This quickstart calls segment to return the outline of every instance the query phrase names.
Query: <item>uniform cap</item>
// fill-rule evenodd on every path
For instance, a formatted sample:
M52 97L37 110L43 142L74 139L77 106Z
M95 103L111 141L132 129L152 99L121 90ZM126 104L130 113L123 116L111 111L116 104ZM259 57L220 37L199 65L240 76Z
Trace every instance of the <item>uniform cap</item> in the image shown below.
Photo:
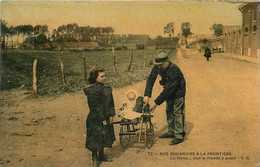
M153 62L154 65L158 65L162 64L166 61L168 60L168 56L165 50L160 51L155 57L155 60Z

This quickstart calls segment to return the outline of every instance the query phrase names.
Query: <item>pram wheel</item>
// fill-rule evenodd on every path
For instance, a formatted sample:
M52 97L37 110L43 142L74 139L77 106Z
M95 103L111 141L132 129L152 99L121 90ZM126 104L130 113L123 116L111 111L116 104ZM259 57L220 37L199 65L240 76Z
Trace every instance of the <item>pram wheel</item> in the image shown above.
M130 141L130 135L124 133L127 133L130 129L130 128L129 124L123 124L122 126L121 124L120 131L120 136L119 134L120 139L120 143L123 148L127 147L129 145Z
M147 122L146 123L146 135L149 136L153 136L154 132L154 128L152 123L153 122L149 121Z

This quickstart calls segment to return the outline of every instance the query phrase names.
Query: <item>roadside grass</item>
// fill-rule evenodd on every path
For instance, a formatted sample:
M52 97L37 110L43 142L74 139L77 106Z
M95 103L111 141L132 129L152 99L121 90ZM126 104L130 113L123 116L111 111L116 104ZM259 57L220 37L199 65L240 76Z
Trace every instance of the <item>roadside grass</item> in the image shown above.
M1 50L1 91L14 89L15 88L21 88L27 91L28 94L33 94L32 85L32 75L33 61L37 58L37 78L38 96L48 96L59 95L68 92L74 92L80 90L88 85L85 81L83 57L84 55L85 57L87 76L92 67L95 65L100 65L104 67L106 71L106 85L113 87L121 87L129 85L133 83L147 79L151 69L155 51L153 50L133 50L133 59L130 71L128 71L128 68L132 51L130 50L115 50L116 62L116 74L114 74L113 63L113 58L112 51L50 51L28 50ZM61 73L60 60L63 62L64 68L65 84L63 84L62 74ZM146 65L144 68L144 51L146 54ZM170 56L176 56L176 50L169 55Z

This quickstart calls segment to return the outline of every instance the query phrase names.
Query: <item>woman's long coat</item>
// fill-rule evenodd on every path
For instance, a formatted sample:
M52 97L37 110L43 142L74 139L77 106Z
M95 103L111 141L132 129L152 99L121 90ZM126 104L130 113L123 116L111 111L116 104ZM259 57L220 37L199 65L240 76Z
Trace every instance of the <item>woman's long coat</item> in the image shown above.
M113 141L115 141L115 137L113 125L114 124L110 124L105 126L104 127L103 122L105 119L108 123L109 122L109 118L114 116L115 114L114 103L112 92L112 88L110 87L105 86L102 84L98 83L94 85L84 89L85 94L87 97L90 111L87 118L86 123L87 130L86 147L88 149L91 151L99 151L103 149L105 147L112 147Z

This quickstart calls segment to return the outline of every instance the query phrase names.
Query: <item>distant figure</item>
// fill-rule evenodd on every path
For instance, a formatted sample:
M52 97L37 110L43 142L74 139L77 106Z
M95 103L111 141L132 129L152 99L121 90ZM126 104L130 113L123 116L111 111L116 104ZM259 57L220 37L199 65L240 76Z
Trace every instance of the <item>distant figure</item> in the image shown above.
M113 161L109 159L104 155L104 147L108 147L111 148L113 143L116 139L114 134L113 121L113 116L115 115L114 102L111 87L104 86L105 78L105 73L103 68L99 66L94 66L90 72L88 81L91 85L84 89L85 95L87 96L88 104L90 111L87 118L86 125L87 129L86 148L92 152L93 166L98 166L98 161ZM97 153L99 154L97 158Z
M211 56L211 51L209 47L208 46L205 50L204 57L206 57L207 61L209 61L209 59Z

